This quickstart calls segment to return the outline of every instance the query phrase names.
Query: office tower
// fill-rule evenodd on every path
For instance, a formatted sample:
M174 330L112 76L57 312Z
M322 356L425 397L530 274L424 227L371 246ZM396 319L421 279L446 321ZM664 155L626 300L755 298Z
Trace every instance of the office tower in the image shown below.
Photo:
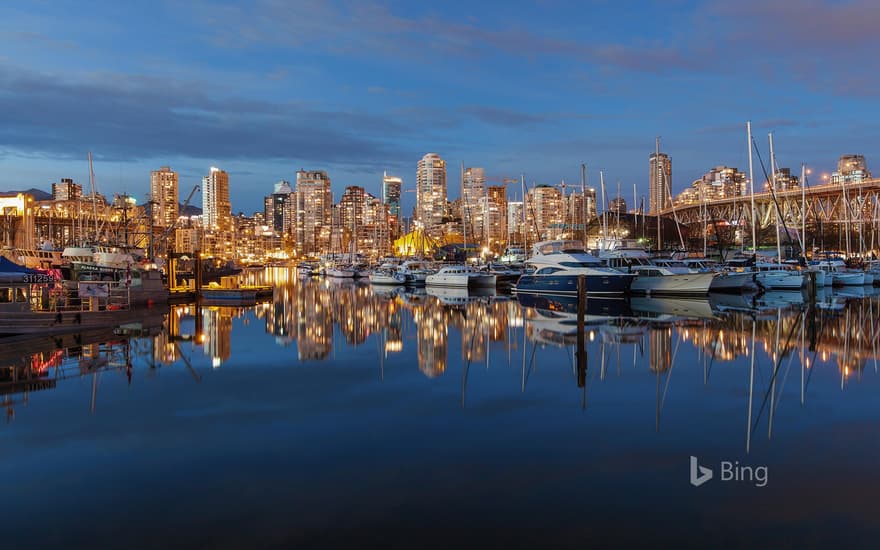
M283 235L292 233L295 216L295 195L288 181L282 180L275 184L273 193L264 198L264 211L265 223L277 233Z
M423 229L432 237L441 237L443 232L444 215L446 211L447 193L446 170L446 163L435 153L428 153L418 162L416 194L417 193L416 220Z
M309 171L301 170L296 173L296 245L298 253L308 255L319 255L329 251L333 201L330 178L325 171Z
M652 153L649 158L649 213L653 214L660 210L671 207L671 159L666 153Z
M211 166L209 175L204 177L202 183L203 209L202 218L203 228L207 230L232 231L232 220L231 205L229 195L229 176L225 171Z
M478 243L484 239L483 221L485 204L486 185L485 172L483 168L475 168L470 167L463 169L461 180L462 220L470 240Z
M389 214L392 218L391 223L395 231L401 220L400 208L402 188L402 178L394 176L390 176L386 173L383 174L382 201L388 208Z
M174 225L178 217L179 192L178 187L178 174L166 165L157 170L151 171L150 185L152 218L155 225L168 228Z

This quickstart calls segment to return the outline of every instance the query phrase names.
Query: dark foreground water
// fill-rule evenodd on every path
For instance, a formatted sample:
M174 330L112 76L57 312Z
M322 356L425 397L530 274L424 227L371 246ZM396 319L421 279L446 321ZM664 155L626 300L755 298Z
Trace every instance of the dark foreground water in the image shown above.
M468 296L455 291L401 292L327 282L295 282L284 272L269 273L279 284L273 302L247 308L178 307L128 328L131 338L107 332L0 346L0 384L7 420L0 424L3 548L249 548L329 546L441 548L484 546L581 548L596 544L806 547L877 547L880 386L876 357L880 302L871 289L823 293L813 308L798 294L683 300L589 301L586 319L586 361L577 359L576 308L560 300L521 300L508 296Z

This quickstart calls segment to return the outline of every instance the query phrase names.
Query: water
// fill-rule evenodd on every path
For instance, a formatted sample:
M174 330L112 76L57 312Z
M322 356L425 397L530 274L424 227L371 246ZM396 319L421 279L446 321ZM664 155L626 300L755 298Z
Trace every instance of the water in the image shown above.
M98 333L61 341L39 340L0 348L6 419L0 430L4 538L8 547L275 547L375 542L384 546L450 547L500 543L514 546L581 547L592 542L653 546L659 543L772 546L845 544L871 546L875 536L880 378L877 372L877 324L880 301L871 288L823 293L812 310L799 293L773 293L760 297L714 297L710 300L591 300L586 310L586 368L577 361L576 308L564 301L503 296L467 296L455 291L407 292L325 281L297 282L286 269L249 274L253 281L277 284L274 302L247 308L173 306L164 322L127 327L132 336ZM697 488L690 483L691 456L714 477Z

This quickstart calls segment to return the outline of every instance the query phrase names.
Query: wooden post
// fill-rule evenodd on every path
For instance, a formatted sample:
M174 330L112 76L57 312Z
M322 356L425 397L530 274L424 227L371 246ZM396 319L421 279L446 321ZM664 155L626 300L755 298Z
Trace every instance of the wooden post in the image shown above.
M577 381L578 387L583 388L585 387L587 360L585 341L585 313L587 296L586 289L586 280L584 275L578 275L578 282L577 321L577 351L576 355L577 369Z
M194 253L194 287L197 301L201 297L202 278L202 271L201 256L200 251L196 250Z

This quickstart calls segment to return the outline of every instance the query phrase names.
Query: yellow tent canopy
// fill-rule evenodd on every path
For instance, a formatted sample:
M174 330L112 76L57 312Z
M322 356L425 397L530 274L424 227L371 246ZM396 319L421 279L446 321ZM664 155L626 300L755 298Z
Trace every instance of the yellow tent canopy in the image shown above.
M403 256L426 254L432 253L439 245L436 240L429 236L421 229L415 229L414 231L402 236L394 241L394 249L398 255Z

